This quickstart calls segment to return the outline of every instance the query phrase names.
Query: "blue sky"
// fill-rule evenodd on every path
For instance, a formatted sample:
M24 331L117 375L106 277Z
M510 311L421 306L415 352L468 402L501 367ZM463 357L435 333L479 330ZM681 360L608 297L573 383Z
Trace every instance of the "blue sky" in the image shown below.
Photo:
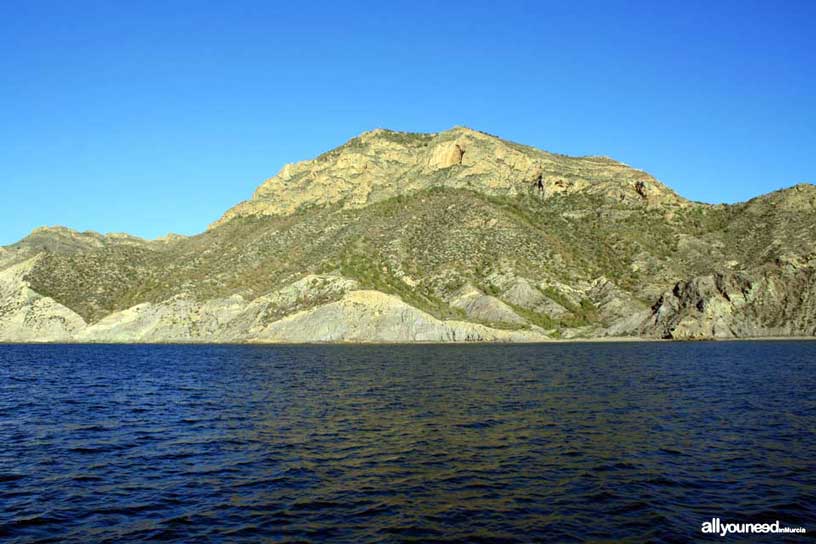
M288 162L310 158L374 127L431 132L464 125L555 152L578 155L603 154L648 171L689 198L711 202L734 202L800 182L816 182L816 2L479 2L351 2L46 2L19 0L0 4L0 245L15 241L43 224L154 237L170 232L196 234Z

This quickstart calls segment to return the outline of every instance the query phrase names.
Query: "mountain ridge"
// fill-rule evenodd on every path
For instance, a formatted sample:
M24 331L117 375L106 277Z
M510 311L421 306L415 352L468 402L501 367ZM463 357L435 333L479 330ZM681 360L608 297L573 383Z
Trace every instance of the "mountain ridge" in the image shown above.
M315 158L287 165L198 235L147 240L124 234L81 233L62 227L38 228L18 243L0 248L0 340L162 342L547 341L568 338L721 338L763 336L809 336L816 333L816 213L816 186L799 184L736 204L707 204L687 200L645 172L606 157L571 157L550 153L463 127L435 133L405 133L383 129L370 130Z
M306 205L323 205L340 202L349 207L358 207L391 197L430 187L473 188L495 195L513 195L533 189L538 190L546 197L566 192L619 189L616 196L622 199L640 198L650 202L674 200L680 205L686 201L647 173L606 157L573 157L546 152L464 127L455 127L438 133L410 133L379 129L366 132L338 147L313 159L285 165L277 175L262 182L250 200L239 203L210 226L215 227L234 217L245 215L287 215ZM630 182L631 187L615 187L624 179ZM407 178L411 183L397 186ZM390 177L384 179L386 169Z

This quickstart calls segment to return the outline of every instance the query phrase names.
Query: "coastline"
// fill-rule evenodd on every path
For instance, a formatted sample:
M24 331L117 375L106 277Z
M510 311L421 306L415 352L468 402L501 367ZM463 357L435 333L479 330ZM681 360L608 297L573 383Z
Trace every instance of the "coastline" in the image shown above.
M105 341L93 342L81 341L62 341L26 342L0 341L0 346L27 345L37 346L42 345L113 346L146 346L151 345L188 346L379 346L445 346L490 345L502 346L525 345L579 344L638 343L717 343L721 342L816 341L816 336L766 336L762 337L673 339L642 337L609 337L556 339L532 342L494 341L476 341L426 342L422 341L408 342L350 341L299 342L273 341L213 342L206 341L128 342Z

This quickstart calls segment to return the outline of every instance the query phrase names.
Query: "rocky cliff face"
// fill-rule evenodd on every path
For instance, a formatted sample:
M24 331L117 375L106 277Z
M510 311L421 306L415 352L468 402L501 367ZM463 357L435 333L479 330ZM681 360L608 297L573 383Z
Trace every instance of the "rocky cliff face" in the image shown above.
M816 330L816 261L805 264L776 264L749 271L733 271L719 272L680 282L658 299L648 320L643 324L642 331L645 335L677 339L733 338L755 337L815 336Z
M607 158L599 157L575 158L552 154L529 147L511 143L471 129L459 127L437 134L409 134L380 129L365 133L341 147L312 160L286 165L279 174L263 183L252 198L229 210L213 227L241 216L287 215L305 207L340 203L345 207L358 208L399 195L405 195L432 187L441 187L477 190L487 195L512 196L533 192L545 198L560 194L581 192L604 195L622 201L641 201L653 205L664 203L683 204L684 200L649 175Z
M802 184L736 205L708 205L687 201L644 172L607 158L558 156L462 127L435 134L411 134L382 130L370 131L315 159L289 165L199 236L143 240L132 236L79 233L62 227L40 228L18 243L0 249L0 341L229 342L416 342L535 341L612 336L688 339L816 335L816 186Z

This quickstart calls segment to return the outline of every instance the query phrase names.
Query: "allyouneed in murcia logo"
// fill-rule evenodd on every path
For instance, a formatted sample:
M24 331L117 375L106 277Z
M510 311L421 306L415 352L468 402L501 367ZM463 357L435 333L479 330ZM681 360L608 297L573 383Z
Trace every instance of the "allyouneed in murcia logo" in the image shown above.
M723 537L730 534L752 534L775 533L788 534L795 533L802 534L806 533L805 527L783 527L778 520L773 523L724 523L718 518L713 518L709 521L702 522L701 532L705 534L716 534Z

